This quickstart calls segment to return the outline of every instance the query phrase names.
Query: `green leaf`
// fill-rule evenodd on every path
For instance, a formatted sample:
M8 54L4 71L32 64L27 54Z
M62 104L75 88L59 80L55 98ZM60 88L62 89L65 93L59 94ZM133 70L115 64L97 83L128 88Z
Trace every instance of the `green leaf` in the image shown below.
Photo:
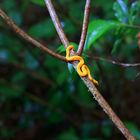
M29 34L33 36L34 38L35 36L38 40L38 38L42 38L43 37L49 39L47 38L51 38L55 35L56 31L53 25L51 20L49 19L47 20L41 21L41 22L33 26L29 29Z
M129 19L131 25L135 20L138 15L140 7L140 1L135 1L137 2L133 2L131 5L130 10L130 16Z
M90 22L88 30L88 34L87 36L85 45L86 49L89 49L92 44L99 38L107 32L108 32L108 31L120 26L120 24L118 22L114 21L97 20L96 20L95 20L91 22Z
M65 48L64 45L60 45L57 50L57 52L61 53L64 52L65 52Z
M122 0L116 0L118 1L114 3L113 8L115 12L115 16L117 17L119 21L123 23L127 23L129 20L129 14L127 4Z
M45 6L45 4L44 0L30 0L35 4L36 4L40 6Z

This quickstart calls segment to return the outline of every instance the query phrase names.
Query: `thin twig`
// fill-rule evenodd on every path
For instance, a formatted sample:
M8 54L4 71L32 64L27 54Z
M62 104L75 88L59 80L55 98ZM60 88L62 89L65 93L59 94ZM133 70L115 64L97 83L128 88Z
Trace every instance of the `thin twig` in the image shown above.
M93 58L96 62L96 60L107 61L105 62L111 63L115 65L117 65L123 67L139 67L140 65L140 63L124 63L116 61L109 59L104 58L96 56L92 57L88 57L90 58Z
M124 125L117 115L115 113L110 106L106 101L101 94L97 89L93 83L87 78L89 77L81 77L81 78L95 99L99 104L105 112L113 122L116 126L126 138L126 139L131 140L135 140L135 139ZM69 41L68 40L67 38L66 40L66 35L65 35L63 30L61 26L53 6L51 2L51 0L45 0L48 10L51 16L53 22L57 31L62 42L65 47L67 47ZM76 70L78 64L78 63L79 62L75 61L71 63ZM75 52L71 52L71 55L76 55L76 53ZM59 32L60 30L60 34Z
M136 29L140 29L140 26L138 25L134 25L124 24L125 23L119 25L121 25L127 27Z
M86 37L87 33L88 24L89 20L90 8L90 0L86 0L85 9L84 13L84 17L82 31L80 40L77 52L78 55L82 55L81 54L83 50Z
M109 62L113 64L118 65L124 67L136 67L140 66L140 63L123 63L112 60L99 57L93 57L96 59L104 61Z
M61 41L63 44L65 48L67 48L69 44L69 42L64 32L60 22L54 8L52 3L51 0L45 0L46 5L48 9L50 15L56 29Z
M11 29L22 38L28 42L32 44L36 47L40 48L42 50L52 56L63 61L66 61L65 57L62 56L52 51L42 44L36 40L34 39L26 33L15 24L11 18L7 16L5 12L1 9L0 10L0 16L2 19L9 27Z

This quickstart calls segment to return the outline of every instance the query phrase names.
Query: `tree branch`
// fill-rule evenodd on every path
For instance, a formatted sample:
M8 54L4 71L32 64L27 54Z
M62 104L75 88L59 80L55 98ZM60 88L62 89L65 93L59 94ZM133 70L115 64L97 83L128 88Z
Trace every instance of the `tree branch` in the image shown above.
M117 127L128 140L135 140L135 139L130 133L119 118L114 112L106 101L97 89L93 84L88 78L89 77L81 77L81 78L89 90L92 94L95 99L103 109L105 112L107 114ZM44 46L32 38L19 28L15 25L11 19L0 9L0 15L7 25L16 33L25 40L31 43L37 47L41 49L51 55L64 61L65 61L65 58L55 53L48 49ZM64 34L62 35L61 33L61 37L63 41L64 46L67 47L69 43L67 39L66 39ZM72 63L75 69L76 69L78 63L77 61ZM51 0L46 0L49 6L51 6L50 1ZM60 26L57 25L56 27L60 29L56 29L61 32ZM53 7L49 7L51 9L48 11L54 11L51 8ZM54 16L51 18L55 18L58 16ZM53 24L57 24L60 22L56 22ZM53 22L57 20L55 19L53 19ZM71 54L74 55L75 55L75 53Z
M124 125L117 115L115 113L110 106L103 97L92 82L87 78L89 77L81 77L81 78L95 99L99 104L105 112L113 122L116 126L121 132L128 140L135 140L135 139ZM60 38L62 42L65 47L65 48L69 45L68 41L69 42L65 35L65 34L61 26L55 11L53 6L51 2L51 0L45 0L45 2L47 6L49 12L51 16L53 22ZM76 70L78 62L76 61L71 63ZM76 53L75 52L71 52L71 55L76 55ZM88 2L90 1L86 2L89 4Z
M48 9L50 15L55 27L60 39L63 44L66 49L69 44L69 42L64 32L60 22L54 8L52 3L51 0L45 0L46 5Z
M78 55L82 55L81 54L83 50L86 37L87 33L88 24L89 20L90 8L90 0L86 0L85 9L84 13L84 17L82 31L80 40L77 52Z
M109 117L116 126L121 132L125 137L126 139L131 140L135 140L135 139L131 134L127 128L125 127L123 123L120 119L115 113L107 102L101 94L93 84L88 78L89 77L81 77L81 78L87 87L89 91L90 91L94 98L99 104L102 108L103 110ZM76 70L76 68L78 63L77 62L73 62L73 65Z
M0 16L2 19L9 27L11 29L23 39L32 44L36 47L40 48L42 50L52 56L60 60L65 61L66 61L65 57L62 56L52 51L42 44L36 40L34 39L26 33L15 24L10 17L7 16L5 12L1 9L0 10Z
M96 56L92 57L88 57L90 58L93 58L95 61L100 60L98 61L103 61L116 65L123 67L139 67L140 65L140 63L124 63L116 61L109 59L104 58Z

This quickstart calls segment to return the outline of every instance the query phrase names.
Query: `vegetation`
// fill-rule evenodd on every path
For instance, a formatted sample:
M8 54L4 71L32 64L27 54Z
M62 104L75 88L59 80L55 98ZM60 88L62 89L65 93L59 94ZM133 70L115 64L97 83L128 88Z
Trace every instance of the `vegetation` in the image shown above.
M103 111L88 90L71 65L57 59L49 55L17 35L4 23L0 12L0 101L0 140L44 140L48 139L63 140L112 140L124 139L124 137L118 130L112 122ZM140 139L140 118L139 120L140 92L140 35L138 34L140 29L140 4L139 0L118 0L114 1L110 0L106 1L102 0L91 1L89 24L82 56L89 67L93 77L98 80L99 84L98 88L100 92L136 139ZM41 43L58 54L65 56L65 49L60 40L43 0L2 0L0 6L15 23L17 25L27 33ZM52 2L55 8L67 37L75 47L75 51L78 47L83 22L84 12L85 0L58 0Z

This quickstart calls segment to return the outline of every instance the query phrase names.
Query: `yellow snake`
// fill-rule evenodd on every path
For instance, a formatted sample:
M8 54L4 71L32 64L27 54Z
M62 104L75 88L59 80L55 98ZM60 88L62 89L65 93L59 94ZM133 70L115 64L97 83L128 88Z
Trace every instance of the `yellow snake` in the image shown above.
M79 63L78 63L76 68L77 72L79 75L79 76L83 77L88 76L88 77L93 83L94 84L98 85L98 81L97 81L94 79L92 77L90 73L90 71L86 65L85 66L84 61L82 57L77 55L71 56L70 57L70 52L74 47L71 45L69 45L66 50L66 60L69 62L75 61L79 61Z

